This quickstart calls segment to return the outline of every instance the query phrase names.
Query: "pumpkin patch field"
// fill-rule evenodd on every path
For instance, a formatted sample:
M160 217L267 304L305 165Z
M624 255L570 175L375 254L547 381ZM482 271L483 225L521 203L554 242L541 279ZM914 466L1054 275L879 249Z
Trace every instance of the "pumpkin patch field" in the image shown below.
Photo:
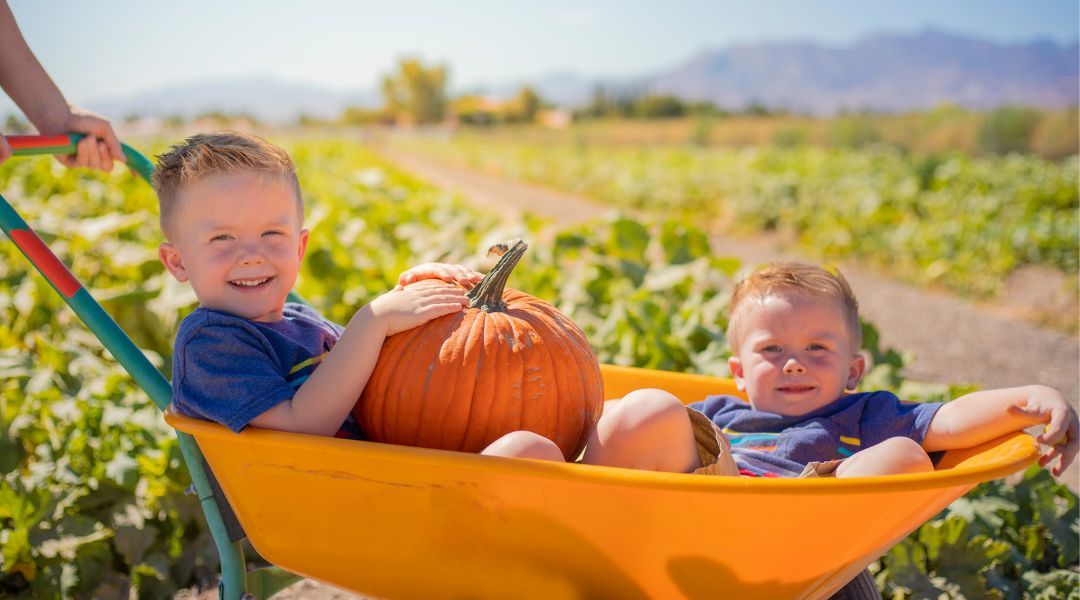
M934 284L970 297L985 298L998 293L1009 274L1023 265L1040 265L1059 270L1071 278L1073 289L1080 264L1080 163L1075 156L1054 162L1034 155L971 156L957 152L913 154L888 146L861 149L768 145L741 148L682 145L619 144L591 139L585 128L531 137L500 132L466 131L447 139L408 138L399 143L409 151L521 181L537 183L584 196L615 207L689 216L699 221L712 220L743 234L778 231L793 237L805 251L825 259L856 259L887 269L890 275L921 285Z
M174 436L153 404L91 336L11 243L0 242L0 597L163 598L182 588L211 582L218 572L217 557L196 499L183 493L189 482ZM467 207L466 202L391 167L355 141L329 140L285 142L297 163L311 236L297 291L334 322L345 323L357 309L394 285L401 270L426 261L460 262L486 273L495 262L484 255L490 245L519 237L531 246L505 284L548 303L578 325L599 362L727 376L726 300L742 267L737 260L709 254L706 233L675 199L685 197L705 211L709 196L641 189L636 194L671 198L671 218L644 221L617 214L585 226L553 231L536 219L507 225ZM980 485L900 543L870 568L887 598L1080 598L1078 497L1035 467L1016 477ZM68 171L51 159L7 161L0 169L0 190L168 377L172 339L180 319L196 307L192 292L171 279L157 260L157 204L150 187L123 172L104 175ZM1076 255L1060 241L1076 229L1075 167L1029 164L1019 159L986 165L950 158L930 168L925 190L901 194L909 179L896 179L897 195L871 199L852 191L844 201L861 205L872 219L899 201L934 192L934 182L943 177L971 177L971 188L995 195L987 183L995 169L1027 169L1058 193L1063 212L1024 219L1024 232L1006 227L1014 209L1002 202L1000 214L977 217L1002 220L1002 240L1029 235L1038 256L1003 255L1005 261L1033 260L1076 270ZM947 385L913 384L900 375L904 357L879 345L873 324L864 323L864 337L874 365L863 386L889 389L908 399L937 400L967 391ZM955 285L980 290L1000 266L981 262L960 244L942 273L956 273ZM817 220L792 199L813 193L813 181L799 191L771 190L764 200L779 214L817 230ZM623 176L612 172L597 182L617 207L641 202L634 191L614 184ZM753 161L791 164L821 159L810 155L758 155ZM950 233L934 233L942 244L964 239L963 222ZM136 143L145 152L161 151L171 140ZM838 249L848 242L827 230L818 232ZM924 233L913 226L897 230L915 241ZM671 160L697 161L697 156L671 154ZM1011 190L1000 194L1023 196L1035 191ZM712 185L681 180L670 186ZM752 160L734 155L716 160Z

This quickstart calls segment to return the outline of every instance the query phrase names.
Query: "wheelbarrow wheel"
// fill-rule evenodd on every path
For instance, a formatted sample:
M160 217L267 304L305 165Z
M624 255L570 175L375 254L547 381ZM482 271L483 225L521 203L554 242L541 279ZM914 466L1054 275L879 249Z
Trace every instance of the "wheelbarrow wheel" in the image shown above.
M847 584L832 596L830 600L882 600L882 596L877 586L873 575L867 570L863 570L859 575Z

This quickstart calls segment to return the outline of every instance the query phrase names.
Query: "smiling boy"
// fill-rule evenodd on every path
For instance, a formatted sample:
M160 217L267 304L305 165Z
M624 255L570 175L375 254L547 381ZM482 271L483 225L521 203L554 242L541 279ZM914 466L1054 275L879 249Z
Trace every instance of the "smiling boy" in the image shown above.
M851 477L922 472L933 468L928 452L970 447L1042 422L1048 426L1037 440L1052 447L1039 460L1043 467L1060 457L1053 474L1061 475L1077 455L1077 414L1056 390L1040 385L979 391L945 403L908 403L885 391L845 394L856 388L867 366L862 355L857 301L845 279L815 266L782 262L750 275L736 286L729 304L729 338L733 353L728 365L739 389L746 392L750 404L730 396L713 396L694 405L726 433L741 474L753 476L824 476Z
M285 151L254 136L229 132L195 135L161 156L153 179L161 207L161 225L167 241L160 245L159 258L178 281L190 283L201 305L181 322L174 346L173 405L180 413L221 423L237 432L249 425L319 435L360 436L349 414L367 381L386 337L466 307L465 289L480 280L480 275L458 266L432 263L407 271L421 281L389 291L358 310L345 327L330 322L307 305L286 303L286 296L295 285L310 234L303 226L303 205L295 167ZM438 279L454 280L465 286L451 285Z

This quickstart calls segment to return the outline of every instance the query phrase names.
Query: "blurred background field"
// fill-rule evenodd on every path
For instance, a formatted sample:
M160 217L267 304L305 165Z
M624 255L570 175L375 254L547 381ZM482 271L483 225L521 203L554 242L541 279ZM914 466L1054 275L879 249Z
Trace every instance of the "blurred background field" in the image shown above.
M124 139L150 155L196 131L249 130L287 147L298 164L312 238L298 290L330 318L344 323L355 309L392 285L401 269L425 260L451 260L486 269L483 249L510 236L537 240L509 284L554 303L582 326L603 362L726 375L726 303L733 281L756 262L713 251L718 236L746 246L766 240L809 260L858 269L932 297L948 297L976 318L988 308L1076 351L1080 316L1080 56L1076 6L1041 4L1031 11L993 2L977 20L965 9L912 3L905 9L842 4L811 15L795 3L736 10L690 3L663 13L605 2L524 15L494 4L464 12L418 2L431 22L419 22L395 8L316 3L299 13L268 3L257 25L248 19L252 6L199 4L167 10L117 0L90 7L13 1L12 8L29 41L70 99L110 115ZM159 598L214 585L218 561L195 499L182 493L189 481L172 434L151 404L8 243L0 248L0 597ZM1080 522L1076 492L1034 468L1011 479L984 484L925 525L871 567L886 598L1080 598ZM102 175L66 171L49 158L13 160L0 166L0 190L168 376L175 326L194 306L194 295L167 276L157 259L156 201L148 187L125 173ZM515 219L404 168L403 156L504 183L587 203L598 216L570 224L538 207ZM865 322L866 349L874 365L863 387L890 389L911 400L946 399L973 388L967 379L912 377L913 349L885 344L876 323ZM1020 354L1044 357L1050 347L983 346L960 339L940 339L974 361ZM51 24L60 15L118 33L95 42L87 31L59 32ZM4 134L31 132L24 119L0 101ZM134 43L156 50L144 58L123 50ZM1063 369L1080 379L1073 355L1065 352ZM178 43L199 36L217 41L205 47ZM529 19L534 28L505 27Z

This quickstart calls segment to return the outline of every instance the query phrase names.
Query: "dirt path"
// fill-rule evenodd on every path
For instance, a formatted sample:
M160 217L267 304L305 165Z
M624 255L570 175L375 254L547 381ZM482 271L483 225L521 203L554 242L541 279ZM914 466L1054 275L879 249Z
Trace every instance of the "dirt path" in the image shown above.
M849 266L843 269L859 299L864 316L879 328L884 344L913 354L914 360L906 372L908 378L928 382L969 382L984 387L1002 387L1040 382L1057 388L1075 405L1080 397L1080 339L1019 320L1002 317L996 312L944 294L917 289ZM587 199L536 186L527 185L447 165L389 148L381 148L380 153L400 167L444 189L453 190L482 208L514 220L527 211L553 219L558 225L571 225L598 217L610 210ZM716 254L735 256L748 263L761 263L783 258L809 260L814 259L786 251L767 241L713 235L711 241Z

